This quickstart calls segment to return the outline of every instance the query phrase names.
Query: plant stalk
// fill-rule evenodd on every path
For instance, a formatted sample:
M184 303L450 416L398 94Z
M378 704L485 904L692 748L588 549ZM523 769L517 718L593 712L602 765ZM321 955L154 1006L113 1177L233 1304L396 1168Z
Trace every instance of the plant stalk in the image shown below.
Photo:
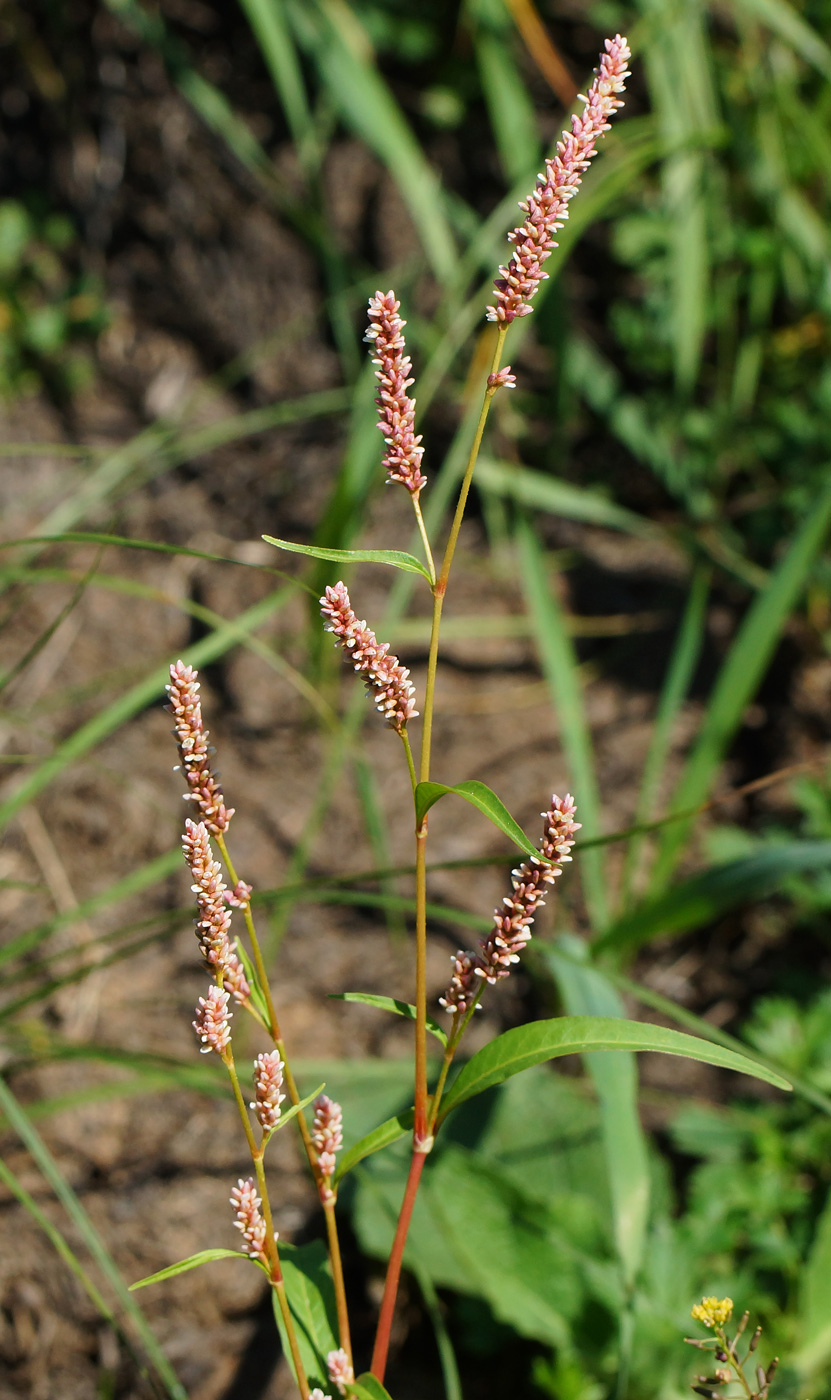
M335 1210L336 1204L336 1194L330 1190L329 1194L323 1201L336 1304L340 1347L345 1351L352 1365L353 1357L347 1303Z
M377 1331L370 1369L378 1380L383 1383L405 1244L418 1188L426 1156L425 1152L413 1151L405 1193L389 1260Z

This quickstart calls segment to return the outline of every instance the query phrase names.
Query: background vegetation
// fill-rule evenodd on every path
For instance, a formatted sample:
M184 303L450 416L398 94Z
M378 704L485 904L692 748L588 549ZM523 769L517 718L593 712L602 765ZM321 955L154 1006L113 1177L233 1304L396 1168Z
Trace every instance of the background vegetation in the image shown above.
M283 1381L252 1296L223 1291L224 1273L144 1304L163 1349L123 1283L178 1256L174 1233L206 1245L233 1171L211 1098L221 1089L188 1040L192 951L161 700L167 662L180 652L207 671L221 759L291 1000L313 956L315 1001L292 1028L314 1078L343 1102L351 1141L408 1100L401 1041L376 1029L378 1012L325 1007L326 991L403 989L410 887L399 877L397 784L359 698L339 695L313 602L328 572L279 574L262 532L336 546L398 543L402 517L383 493L363 321L367 295L393 285L405 309L431 481L425 504L437 529L465 461L488 344L482 308L517 210L608 33L626 32L635 55L631 98L578 198L533 315L511 334L518 389L497 401L447 631L454 688L440 738L451 781L478 775L490 745L498 790L531 821L554 781L577 793L585 840L551 940L542 940L519 992L490 1014L516 1021L556 1008L651 1017L757 1053L792 1077L791 1098L707 1072L682 1082L618 1055L518 1079L452 1130L419 1202L392 1394L489 1396L506 1383L561 1400L684 1394L693 1367L679 1340L701 1292L728 1293L765 1324L763 1354L781 1353L780 1395L827 1395L831 1341L831 794L828 783L831 328L831 14L824 0L644 0L638 5L475 0L459 5L372 0L106 0L9 2L2 11L0 311L6 547L2 551L4 916L2 1026L7 1239L30 1229L37 1254L7 1249L2 1281L9 1394L124 1395L281 1396ZM506 853L446 828L451 872L435 876L436 992L461 929L486 927ZM370 1311L403 1167L393 1152L353 1175L350 1269ZM372 624L420 667L428 628L400 585L386 596L361 572ZM286 1159L287 1232L312 1253L319 1228ZM215 1174L185 1201L170 1192L205 1157L167 1146L185 1121Z

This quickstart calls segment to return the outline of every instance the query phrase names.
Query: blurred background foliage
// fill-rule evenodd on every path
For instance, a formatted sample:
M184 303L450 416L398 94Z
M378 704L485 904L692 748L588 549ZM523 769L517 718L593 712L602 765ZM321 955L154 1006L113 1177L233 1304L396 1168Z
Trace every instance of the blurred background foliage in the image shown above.
M393 940L412 911L390 876L381 797L361 745L359 710L334 726L332 667L314 626L283 649L258 631L296 598L296 585L267 577L272 591L230 618L202 597L155 597L101 530L193 562L197 554L175 520L163 539L137 540L131 510L140 491L179 472L199 474L216 451L294 426L314 444L343 416L337 467L314 492L316 520L299 519L320 545L356 544L378 497L378 450L362 336L366 295L392 284L405 305L418 401L437 474L428 505L436 529L458 478L488 345L482 310L517 210L609 32L626 32L634 53L630 96L573 209L532 316L511 331L518 390L499 403L482 461L475 512L494 578L515 580L525 609L487 624L531 639L583 816L582 896L563 911L564 938L533 959L531 1014L633 1007L759 1054L794 1077L794 1096L743 1097L739 1085L718 1080L681 1107L671 1087L646 1087L638 1116L634 1064L587 1064L580 1079L537 1070L494 1095L487 1112L457 1115L425 1187L408 1259L414 1286L410 1331L433 1327L448 1400L472 1394L465 1375L527 1376L528 1393L570 1400L683 1394L692 1366L679 1340L690 1305L701 1292L729 1293L765 1324L764 1355L782 1352L778 1395L831 1395L831 940L831 790L825 770L829 733L829 414L831 410L831 7L826 0L642 0L636 5L519 0L160 0L8 0L1 12L4 201L0 205L0 392L12 417L37 399L68 456L55 500L35 497L13 532L61 540L3 552L4 630L40 587L56 589L51 619L3 662L12 770L0 816L12 828L52 784L159 698L167 656L159 649L32 702L17 686L89 590L104 589L178 608L190 620L193 662L214 666L240 645L303 697L328 743L310 815L279 889L262 892L277 946L294 904L305 899L382 910ZM8 1073L61 1057L119 1064L121 1078L77 1090L77 1101L184 1087L214 1093L199 1065L59 1036L48 1016L55 996L86 978L92 961L61 940L68 927L107 914L106 932L90 934L97 969L128 958L188 923L171 901L134 923L118 919L119 902L161 885L180 860L175 848L14 934L0 952L10 974L1 1015ZM610 847L590 842L613 829L603 810L616 781L586 718L585 688L602 672L636 677L650 697L653 732L624 826L696 810L723 787L723 763L751 787L785 762L806 767L774 810L749 798L705 827L680 819ZM299 241L261 300L221 317L223 259L213 253L237 215L188 198L176 178L175 121L152 134L154 104L173 92L195 119L241 204ZM326 884L310 867L340 770L354 763L374 879ZM186 338L199 365L199 392L112 365L124 305ZM627 548L675 561L662 587L670 622L643 624L638 580L588 576L579 529L619 535ZM404 1168L394 1152L360 1167L345 1195L359 1249L383 1257ZM117 374L140 422L116 448L78 436L79 394ZM408 1100L399 1069L373 1083L322 1067L356 1137ZM101 1268L101 1243L32 1127L68 1100L3 1106ZM273 527L274 485L238 490L205 476L243 541ZM297 385L270 372L272 351L311 331L328 358L322 382ZM675 963L691 953L723 970L727 1015L716 995L664 996ZM292 280L296 257L317 298L282 321L280 277ZM405 644L425 641L399 587L387 618ZM169 1395L179 1393L133 1306L132 1320ZM739 928L753 927L756 952L734 967ZM443 907L436 918L469 931L476 917ZM620 637L597 630L607 614L631 616ZM819 691L794 711L797 672ZM330 212L352 184L359 190L352 214ZM176 255L185 236L193 240L193 276ZM595 937L590 951L566 934L569 925ZM19 1181L4 1168L5 1183L32 1210ZM130 102L145 112L140 131L129 128Z

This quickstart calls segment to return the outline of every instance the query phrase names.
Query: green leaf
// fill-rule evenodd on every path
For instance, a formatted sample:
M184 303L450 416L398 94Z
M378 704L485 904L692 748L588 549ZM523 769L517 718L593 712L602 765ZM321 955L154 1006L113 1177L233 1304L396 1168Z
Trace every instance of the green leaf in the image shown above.
M448 794L458 795L482 812L494 825L506 835L526 854L539 856L539 848L533 845L494 792L485 784L475 780L470 780L454 786L448 786L433 782L422 782L417 785L415 796L416 822L420 824L431 807L442 797Z
M229 1258L239 1258L254 1262L250 1256L240 1251L221 1248L214 1248L200 1251L186 1259L165 1268L130 1285L128 1289L132 1292L191 1270L218 1259Z
M786 1079L755 1060L691 1036L662 1027L625 1020L589 1016L550 1019L515 1028L502 1034L474 1055L464 1066L445 1096L439 1122L461 1103L534 1064L569 1054L597 1051L654 1051L676 1055L735 1070L787 1090L791 1087Z
M401 1015L413 1021L416 1019L416 1008L411 1004L387 996L365 993L349 992L341 994L329 994L329 999L334 999L352 1003L364 1004ZM427 1016L427 1028L443 1045L447 1045L447 1036L445 1032L437 1022L431 1018Z
M316 1240L308 1244L297 1246L280 1243L279 1251L289 1308L294 1322L303 1368L312 1385L325 1383L328 1377L327 1353L338 1348L337 1317L333 1283L330 1275L326 1248L322 1241ZM272 1290L273 1311L281 1336L284 1353L291 1366L291 1353L276 1295Z
M269 1134L269 1138L275 1133L285 1126L320 1094L325 1086L325 1083L321 1083L317 1089L286 1111L281 1113L279 1120Z
M831 841L795 841L784 844L765 846L753 855L710 868L640 906L615 922L595 945L595 952L630 953L656 936L681 932L709 923L722 912L743 902L761 899L780 886L791 875L808 871L824 870L831 867Z
M310 545L303 545L269 536L263 534L264 541L280 549L310 556L317 559L337 562L354 563L366 562L387 564L407 572L420 574L431 582L428 570L413 556L404 552L393 550L346 550Z
M799 1319L798 1329L799 1349L793 1359L796 1366L803 1375L816 1375L827 1368L831 1355L831 1191L829 1191L824 1209L818 1223L811 1251L801 1276Z
M628 1052L611 1055L589 1053L584 1059L598 1094L607 1176L613 1209L615 1241L626 1287L631 1290L642 1262L650 1202L650 1176L646 1140L639 1118L637 1066L634 1055ZM565 1005L570 1013L622 1018L625 1014L621 998L599 970L562 957L556 945L543 951L556 977ZM570 938L566 946L573 946L575 953L587 947Z
M354 1383L348 1390L348 1394L355 1396L359 1400L392 1400L388 1392L372 1373L368 1372L358 1377Z
M361 1161L395 1142L412 1130L414 1118L413 1108L410 1109L386 1121L361 1139L348 1151L343 1155L335 1173L334 1182L338 1182L355 1166Z

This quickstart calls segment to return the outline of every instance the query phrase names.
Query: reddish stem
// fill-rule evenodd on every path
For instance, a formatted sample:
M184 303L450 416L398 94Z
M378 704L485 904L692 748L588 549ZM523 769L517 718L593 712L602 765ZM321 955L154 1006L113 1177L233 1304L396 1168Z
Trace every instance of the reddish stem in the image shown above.
M403 1202L389 1259L373 1354L370 1369L379 1382L383 1383L404 1250L422 1171L427 1153L415 1150L412 1157Z

